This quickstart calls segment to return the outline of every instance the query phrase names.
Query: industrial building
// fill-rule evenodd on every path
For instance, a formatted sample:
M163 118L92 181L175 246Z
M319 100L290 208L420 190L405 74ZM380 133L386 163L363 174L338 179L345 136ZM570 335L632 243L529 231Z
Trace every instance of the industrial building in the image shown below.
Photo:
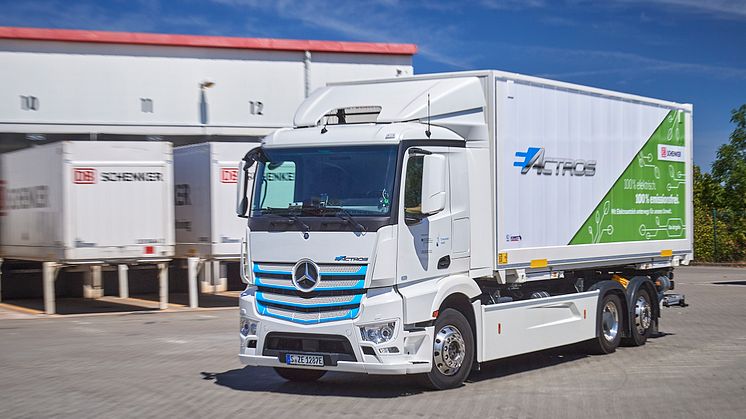
M0 93L0 152L22 148L34 143L61 140L167 140L177 146L206 140L221 141L257 139L278 128L291 125L294 110L311 91L329 82L412 75L412 57L417 47L410 44L394 44L247 38L0 27L0 76L4 86Z
M0 91L0 153L63 140L108 141L169 141L174 147L203 142L253 142L279 128L291 126L295 109L313 90L330 82L413 75L412 57L416 52L416 45L402 44L270 39L5 27L0 27L0 73L4 86ZM42 293L42 272L34 262L8 261L19 256L5 253L0 280L0 300L19 298L40 298ZM92 283L88 268L63 271L46 295L81 296L84 285ZM115 265L109 263L94 281L100 295L126 295L121 280L117 286ZM150 273L135 269L129 287L133 294L155 292L157 285ZM172 263L169 290L186 291L186 279L181 265ZM212 283L228 274L224 267L214 273ZM5 198L5 186L0 178L0 198Z

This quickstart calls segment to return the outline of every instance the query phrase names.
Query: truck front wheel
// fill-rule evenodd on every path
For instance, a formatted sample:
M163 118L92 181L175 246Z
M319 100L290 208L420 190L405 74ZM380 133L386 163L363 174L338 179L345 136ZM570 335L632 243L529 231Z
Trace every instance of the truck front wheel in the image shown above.
M430 372L424 375L424 384L431 388L440 390L458 387L464 382L471 370L474 354L474 338L468 320L459 311L452 309L444 309L435 321L435 334L433 344L432 368Z
M325 370L295 369L297 368L285 368L275 367L274 369L278 375L285 379L289 381L296 382L308 382L315 381L322 377L326 372Z

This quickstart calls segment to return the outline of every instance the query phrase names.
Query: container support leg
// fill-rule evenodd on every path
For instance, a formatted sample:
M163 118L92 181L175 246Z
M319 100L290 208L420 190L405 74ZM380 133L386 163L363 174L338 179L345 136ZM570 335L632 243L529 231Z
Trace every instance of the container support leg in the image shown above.
M128 279L128 266L124 264L119 264L118 267L119 294L119 298L129 298Z
M188 257L187 260L188 282L189 296L189 308L198 308L198 277L200 261L200 258L194 257Z
M50 315L56 313L55 294L55 282L59 266L56 262L43 262L42 266L43 276L43 290L45 313Z
M227 291L227 277L223 275L223 271L220 269L225 266L218 260L212 261L213 279L213 293L223 292Z
M89 267L90 268L85 277L83 290L84 298L93 299L99 298L103 297L103 291L101 269L101 265L94 265Z
M168 263L158 263L159 275L159 290L160 298L159 309L164 310L168 308Z
M204 264L201 273L200 288L201 292L206 294L210 294L214 293L214 288L212 284L212 270L210 262L211 261L205 260L203 262Z
M3 260L4 259L0 258L0 303L2 300L2 268Z

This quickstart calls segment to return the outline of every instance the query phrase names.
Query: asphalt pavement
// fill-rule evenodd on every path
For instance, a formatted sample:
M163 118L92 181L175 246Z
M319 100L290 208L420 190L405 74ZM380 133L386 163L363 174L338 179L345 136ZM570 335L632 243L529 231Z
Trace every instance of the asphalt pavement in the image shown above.
M0 321L0 418L75 417L202 417L291 418L298 419L344 417L510 418L689 417L745 418L746 410L746 268L688 267L676 270L677 292L686 293L689 308L664 308L660 335L641 348L621 348L609 356L588 356L575 345L487 363L460 388L444 392L423 391L413 377L329 373L317 383L304 384L286 383L270 369L242 367L238 360L238 321L237 310L117 314L113 315L14 318L8 315Z

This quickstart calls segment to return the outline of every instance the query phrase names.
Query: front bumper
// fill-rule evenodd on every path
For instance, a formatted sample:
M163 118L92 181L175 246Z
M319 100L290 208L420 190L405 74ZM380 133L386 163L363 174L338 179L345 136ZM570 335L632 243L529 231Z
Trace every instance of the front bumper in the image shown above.
M315 368L333 371L395 375L425 373L431 371L433 327L405 328L401 321L403 317L401 296L392 289L370 289L361 303L360 313L356 319L308 325L304 325L266 316L262 316L257 313L253 293L245 291L240 299L240 315L260 321L255 335L244 336L239 334L241 345L239 356L241 362L246 365L272 367L295 368ZM272 332L307 336L320 335L343 337L349 341L356 361L340 360L334 365L326 365L322 367L293 366L283 363L280 356L264 354L265 338ZM358 325L396 320L396 330L394 338L379 345L363 340ZM399 353L381 353L383 348L395 348ZM288 350L289 354L305 352Z
M417 363L403 361L385 364L377 362L360 362L338 361L336 366L315 367L293 366L280 362L278 358L274 357L255 355L239 354L241 364L255 366L293 368L320 369L333 371L374 374L383 375L397 375L426 373L430 371L431 367L431 362Z

